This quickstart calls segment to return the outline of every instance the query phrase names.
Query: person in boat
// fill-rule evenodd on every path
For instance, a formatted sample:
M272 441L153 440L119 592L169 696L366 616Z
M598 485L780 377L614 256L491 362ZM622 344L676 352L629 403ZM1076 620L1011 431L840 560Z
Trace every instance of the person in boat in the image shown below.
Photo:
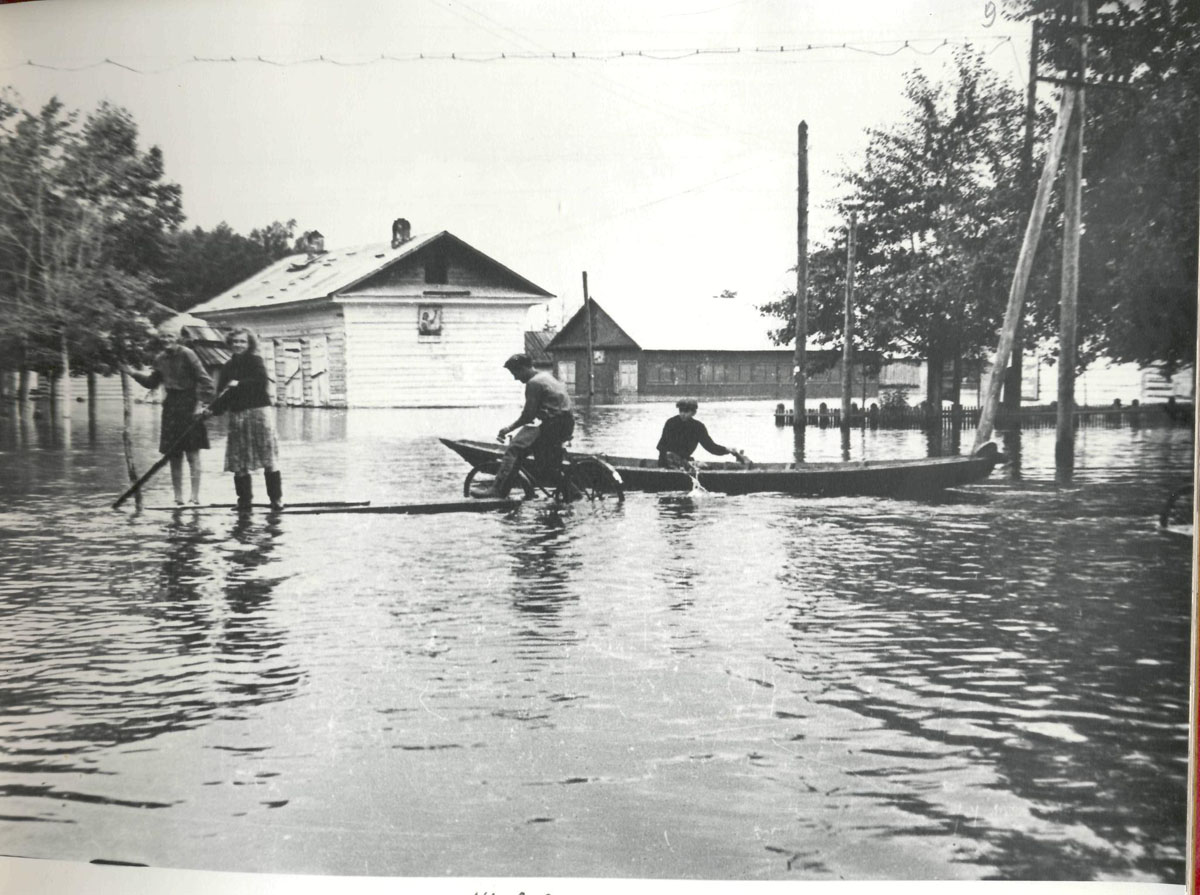
M502 442L511 433L515 432L502 459L500 468L490 489L479 492L477 496L506 497L512 486L518 460L530 454L536 467L546 474L560 466L565 452L565 445L573 435L575 423L570 395L563 383L546 371L536 371L528 354L520 353L508 358L503 365L513 377L525 385L525 402L522 412L513 423L500 429L496 439ZM532 425L536 420L541 425Z
M279 450L270 393L270 380L262 357L258 354L256 337L248 330L241 328L231 331L226 341L233 354L217 374L217 398L209 409L214 416L228 412L228 434L225 459L225 471L233 473L238 508L249 509L253 502L252 471L262 467L270 505L274 510L283 508Z
M710 453L717 455L733 455L743 466L748 462L744 453L737 449L724 446L713 441L705 425L695 418L699 403L691 399L682 399L676 403L678 414L666 420L657 448L659 453L658 466L664 468L693 469L693 454L698 446L702 446Z
M153 359L151 373L142 373L125 366L120 369L148 390L162 385L164 389L161 418L159 450L162 455L170 454L169 464L175 503L183 506L183 464L186 457L190 479L190 502L198 505L201 485L200 451L210 447L204 418L208 404L213 399L213 382L197 355L182 341L182 326L169 320L160 325L158 334L165 348Z

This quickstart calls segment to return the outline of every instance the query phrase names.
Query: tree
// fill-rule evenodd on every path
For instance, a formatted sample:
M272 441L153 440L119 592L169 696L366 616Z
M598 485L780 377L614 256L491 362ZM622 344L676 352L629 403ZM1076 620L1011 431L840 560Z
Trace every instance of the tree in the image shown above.
M7 94L0 109L0 300L5 327L0 340L5 356L13 359L21 373L19 393L23 400L28 394L27 369L40 367L44 357L39 337L54 329L55 308L49 299L45 274L52 264L64 214L64 199L56 183L62 164L66 135L74 123L74 116L64 113L62 104L52 99L35 116L21 110Z
M170 255L171 260L163 291L165 301L176 310L186 310L223 292L277 260L292 253L291 242L296 223L295 219L282 223L277 221L252 231L248 237L237 233L223 221L208 232L199 227L177 233L174 237Z
M182 221L179 186L165 181L162 156L156 147L144 153L138 149L136 124L126 110L103 103L82 122L54 98L36 114L20 111L11 101L0 113L0 295L5 324L0 339L23 370L67 374L71 368L104 372L115 363L144 360L151 320L169 311L154 299L155 276L166 262L166 235Z
M858 348L882 354L901 353L925 358L930 371L927 399L933 407L941 404L941 371L948 360L953 366L956 392L965 362L975 360L993 340L1007 294L1008 275L1022 225L1018 160L1023 104L1017 93L998 79L976 52L962 51L956 56L953 82L935 83L919 72L908 75L905 85L906 112L891 128L870 130L863 167L841 173L846 195L837 208L844 218L852 205L863 219L858 230L855 337ZM810 334L837 344L842 342L846 233L836 231L810 255ZM763 307L766 313L789 317L792 296ZM792 328L787 324L776 336L789 340Z
M1085 134L1083 232L1080 269L1079 326L1081 343L1116 360L1161 365L1169 371L1195 362L1197 278L1200 226L1197 203L1200 192L1200 5L1193 0L1140 0L1136 3L1091 1L1090 19L1096 29L1089 33L1089 80L1096 82L1112 77L1127 80L1127 86L1087 89ZM1041 18L1042 71L1071 68L1073 29L1054 23L1074 10L1072 0L1009 0L1009 12L1018 19ZM1057 318L1056 303L1044 301L1034 309L1043 322Z

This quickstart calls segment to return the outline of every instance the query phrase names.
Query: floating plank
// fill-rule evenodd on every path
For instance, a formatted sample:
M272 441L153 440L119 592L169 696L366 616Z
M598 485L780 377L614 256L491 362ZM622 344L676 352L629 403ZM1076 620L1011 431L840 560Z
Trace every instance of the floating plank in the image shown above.
M370 505L370 501L328 501L326 502L306 502L286 503L282 512L287 512L297 509L317 509L345 507L362 507ZM220 510L232 512L238 509L237 505L223 504L214 504L159 506L147 506L142 509L160 511L171 511ZM260 509L270 509L270 503L254 503L251 508Z
M413 504L366 506L318 507L296 510L292 514L325 514L329 513L392 514L424 515L463 512L484 512L510 510L519 506L522 501L512 498L504 499L479 499Z

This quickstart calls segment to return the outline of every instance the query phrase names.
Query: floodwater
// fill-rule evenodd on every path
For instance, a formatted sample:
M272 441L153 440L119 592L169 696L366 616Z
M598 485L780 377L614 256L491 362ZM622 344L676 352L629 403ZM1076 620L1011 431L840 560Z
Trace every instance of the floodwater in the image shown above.
M108 510L125 483L118 403L90 427L82 404L72 422L0 416L0 854L168 867L333 874L765 879L1185 880L1191 540L1157 532L1154 519L1171 490L1192 480L1192 432L1168 427L1080 429L1075 477L1055 480L1052 430L1022 433L1019 468L932 501L631 493L623 505L524 506L512 515L286 515ZM279 410L286 496L290 501L358 499L389 503L457 498L466 468L434 436L488 437L516 408L463 411ZM713 435L763 461L791 459L793 432L774 427L769 402L701 406ZM670 406L602 408L581 423L575 447L649 455ZM850 457L925 456L921 432L853 433ZM220 473L223 433L214 426L204 497L232 500L231 478ZM157 408L137 406L134 436L143 469L155 456ZM804 448L810 460L842 457L838 431L809 430ZM149 486L148 505L169 503L166 471Z

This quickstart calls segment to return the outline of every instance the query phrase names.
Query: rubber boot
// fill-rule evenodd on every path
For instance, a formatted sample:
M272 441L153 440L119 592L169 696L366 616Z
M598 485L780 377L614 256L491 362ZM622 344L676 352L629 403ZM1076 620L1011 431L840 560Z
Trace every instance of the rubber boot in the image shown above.
M239 510L247 511L252 508L253 494L252 477L248 474L239 475L235 474L234 479L235 490L237 495L237 505Z
M282 495L281 474L280 470L267 470L264 474L267 492L270 502L272 510L281 510L283 507Z

